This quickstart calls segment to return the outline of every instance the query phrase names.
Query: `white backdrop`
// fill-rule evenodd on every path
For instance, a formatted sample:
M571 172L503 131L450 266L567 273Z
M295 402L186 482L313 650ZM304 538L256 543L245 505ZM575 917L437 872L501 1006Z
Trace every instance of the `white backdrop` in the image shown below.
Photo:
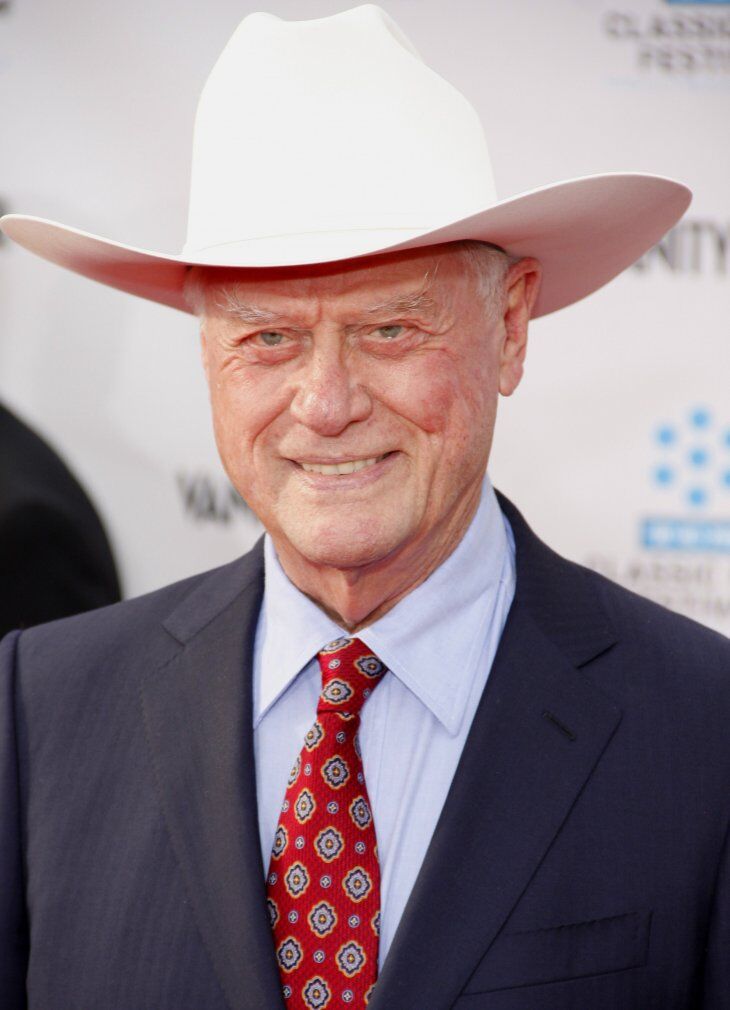
M495 484L511 496L539 534L563 553L730 634L730 2L678 4L659 0L390 0L385 4L431 65L467 94L486 122L499 193L505 197L558 179L604 171L654 171L679 178L695 189L695 200L684 223L637 266L592 297L534 324L525 380L515 397L501 405L491 472ZM216 456L197 349L195 321L180 313L117 293L37 260L6 241L0 247L0 396L54 442L89 488L110 531L128 596L233 558L258 536L258 524L231 492ZM5 209L44 216L142 247L177 253L184 240L191 133L197 95L210 68L240 18L261 6L241 0L130 0L112 5L91 0L6 0L0 4L0 197ZM271 0L265 8L285 18L319 17L344 8L345 0Z

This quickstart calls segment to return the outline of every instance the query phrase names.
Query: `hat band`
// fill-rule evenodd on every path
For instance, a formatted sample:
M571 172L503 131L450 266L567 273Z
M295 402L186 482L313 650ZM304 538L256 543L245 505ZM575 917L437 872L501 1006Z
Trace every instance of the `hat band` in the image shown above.
M314 263L337 259L346 259L368 254L384 248L396 246L433 231L439 226L434 224L421 224L408 227L382 226L360 227L303 231L254 236L201 246L184 245L180 258L203 265L220 266L281 266L291 262Z
M307 231L276 233L267 235L251 236L193 248L186 244L184 248L187 254L198 254L231 246L274 239L278 240L311 235L343 235L361 232L376 233L386 232L390 233L399 232L411 234L433 231L438 226L421 224L404 227L387 226L343 228L337 229L322 229Z

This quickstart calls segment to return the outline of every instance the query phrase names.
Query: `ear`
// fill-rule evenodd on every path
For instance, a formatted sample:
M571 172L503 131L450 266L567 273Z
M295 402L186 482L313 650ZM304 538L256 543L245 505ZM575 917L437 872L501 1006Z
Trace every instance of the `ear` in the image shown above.
M499 391L504 396L509 396L514 392L522 378L527 346L528 323L538 294L542 272L539 261L530 257L524 257L509 268L504 282L505 292L503 322L503 339L500 358Z

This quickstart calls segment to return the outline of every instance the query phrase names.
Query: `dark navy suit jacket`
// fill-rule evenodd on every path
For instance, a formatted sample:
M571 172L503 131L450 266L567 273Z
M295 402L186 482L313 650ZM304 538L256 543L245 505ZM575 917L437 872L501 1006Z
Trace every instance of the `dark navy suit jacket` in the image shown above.
M517 590L497 656L442 815L371 1002L371 1010L719 1010L730 1007L730 642L560 558L538 541L515 510L503 501L517 540ZM264 903L264 876L257 825L251 707L251 654L262 591L261 547L237 562L135 600L7 637L2 652L0 803L0 1007L7 1010L280 1010L279 982Z

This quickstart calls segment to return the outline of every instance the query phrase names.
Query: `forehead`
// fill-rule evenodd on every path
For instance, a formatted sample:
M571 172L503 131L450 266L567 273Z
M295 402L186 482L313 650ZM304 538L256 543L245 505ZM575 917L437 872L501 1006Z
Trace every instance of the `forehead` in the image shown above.
M214 296L224 290L235 292L236 300L248 306L290 314L315 309L376 310L381 305L391 304L395 307L401 302L405 311L411 301L421 309L439 309L452 301L457 290L464 286L465 273L459 251L453 246L436 246L366 258L338 264L282 270L234 270L216 273L210 277L208 313L221 311L225 315L224 304Z

